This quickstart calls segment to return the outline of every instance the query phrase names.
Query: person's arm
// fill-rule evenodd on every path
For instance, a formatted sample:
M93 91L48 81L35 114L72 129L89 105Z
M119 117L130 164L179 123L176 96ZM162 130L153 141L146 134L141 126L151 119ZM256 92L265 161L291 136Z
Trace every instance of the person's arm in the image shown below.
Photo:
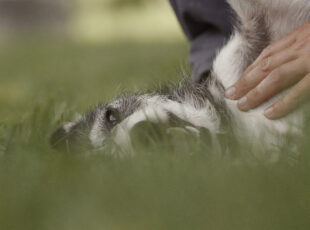
M245 72L242 78L235 84L226 91L226 97L235 100L239 100L238 104L239 110L246 111L256 107L288 87L293 86L286 95L265 111L265 116L270 119L277 119L287 114L292 111L302 102L310 97L310 22L302 26L292 33L267 47L257 59Z
M186 35L190 43L190 62L194 76L193 75L195 81L200 81L203 75L210 70L211 66L216 54L217 50L222 47L222 46L229 37L232 31L232 26L233 18L232 11L225 0L169 0L175 12L184 32Z

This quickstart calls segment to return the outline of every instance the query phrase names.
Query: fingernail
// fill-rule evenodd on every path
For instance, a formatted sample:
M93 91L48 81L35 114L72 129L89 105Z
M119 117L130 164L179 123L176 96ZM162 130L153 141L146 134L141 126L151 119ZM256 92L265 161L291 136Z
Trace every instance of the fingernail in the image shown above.
M247 97L245 97L241 98L238 102L238 105L241 107L245 107L247 103Z
M235 87L231 87L227 89L225 93L225 97L232 99L233 99L235 95L236 89Z
M271 107L269 108L264 111L264 115L267 117L270 117L272 114L274 110L273 107Z

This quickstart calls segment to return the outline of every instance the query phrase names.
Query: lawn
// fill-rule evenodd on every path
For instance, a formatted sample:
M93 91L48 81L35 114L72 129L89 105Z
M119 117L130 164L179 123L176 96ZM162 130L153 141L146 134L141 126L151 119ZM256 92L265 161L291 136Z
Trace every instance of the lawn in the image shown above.
M188 69L186 62L188 48L184 42L112 42L101 44L88 44L50 38L30 38L14 39L0 43L0 191L0 230L65 230L104 229L111 230L192 229L229 230L266 229L279 230L294 229L298 230L309 229L310 223L310 145L305 137L302 153L296 161L288 160L273 164L265 164L261 162L244 162L236 164L230 157L214 157L208 148L196 150L189 148L190 144L180 140L178 148L140 149L136 156L123 159L114 158L104 154L70 154L53 151L48 144L48 138L54 128L63 121L73 118L76 113L86 111L90 106L102 101L107 101L124 89L134 92L138 89L153 88L156 84L171 81L177 81L183 69ZM309 134L310 128L305 131Z

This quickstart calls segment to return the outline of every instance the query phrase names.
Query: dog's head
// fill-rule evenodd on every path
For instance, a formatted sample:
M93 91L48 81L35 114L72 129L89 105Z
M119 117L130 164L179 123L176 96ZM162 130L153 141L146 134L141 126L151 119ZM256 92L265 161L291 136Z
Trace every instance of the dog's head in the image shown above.
M138 135L141 140L145 140L147 136L153 137L160 133L170 135L175 131L188 133L198 136L202 133L209 133L216 129L219 122L216 117L216 112L212 111L211 107L206 106L206 109L199 110L195 108L170 99L166 96L150 95L138 95L124 96L111 103L98 106L87 114L72 122L61 125L51 136L51 145L55 148L63 148L70 151L77 149L99 149L104 147L106 143L112 140L117 145L124 149L132 148L131 137Z

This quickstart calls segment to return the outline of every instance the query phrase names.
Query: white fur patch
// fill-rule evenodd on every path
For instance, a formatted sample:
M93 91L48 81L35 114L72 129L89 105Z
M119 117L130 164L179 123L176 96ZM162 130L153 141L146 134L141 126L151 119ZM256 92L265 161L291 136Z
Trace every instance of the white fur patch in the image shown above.
M64 129L66 133L69 133L71 129L76 123L74 122L69 122L63 125L63 129Z

